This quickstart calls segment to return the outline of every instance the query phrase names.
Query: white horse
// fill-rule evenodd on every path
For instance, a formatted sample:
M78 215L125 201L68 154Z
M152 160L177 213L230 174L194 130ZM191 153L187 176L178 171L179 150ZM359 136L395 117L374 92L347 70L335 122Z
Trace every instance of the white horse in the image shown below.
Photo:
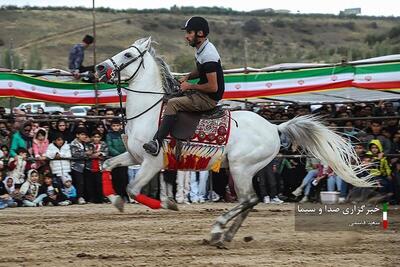
M374 184L368 179L357 178L357 173L363 169L352 167L354 162L359 163L358 159L350 143L329 129L312 116L303 116L295 118L279 125L274 125L255 113L248 111L233 111L230 118L238 123L232 123L231 133L223 154L223 166L228 167L233 179L240 204L218 217L212 227L210 245L223 246L225 241L230 242L236 233L252 207L259 203L259 199L255 193L252 183L252 177L278 154L281 145L280 134L284 135L292 142L303 148L305 152L328 163L335 172L347 182L360 187L368 187ZM126 116L128 120L126 125L127 143L127 152L108 160L104 164L106 171L118 166L127 166L140 163L141 167L133 183L128 185L127 190L128 194L140 202L153 208L177 208L170 201L158 204L140 194L141 188L147 184L157 172L164 168L163 161L163 152L156 157L148 154L142 147L144 143L152 139L158 127L158 123L162 105L161 100L166 91L166 79L172 77L164 62L156 56L151 46L151 38L144 38L137 41L127 49L108 59L96 66L97 75L103 80L115 82L119 76L120 80L128 82L126 104ZM226 224L236 217L229 229L225 231ZM210 162L207 169L214 163Z

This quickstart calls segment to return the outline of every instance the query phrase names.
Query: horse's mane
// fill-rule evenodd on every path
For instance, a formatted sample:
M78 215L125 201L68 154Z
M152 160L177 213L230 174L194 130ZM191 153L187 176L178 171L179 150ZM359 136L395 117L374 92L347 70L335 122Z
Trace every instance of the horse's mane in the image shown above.
M156 55L155 49L152 46L148 51L153 57L157 64L159 68L162 82L162 84L164 91L168 94L176 93L179 89L179 84L178 82L172 74L168 65L160 56Z

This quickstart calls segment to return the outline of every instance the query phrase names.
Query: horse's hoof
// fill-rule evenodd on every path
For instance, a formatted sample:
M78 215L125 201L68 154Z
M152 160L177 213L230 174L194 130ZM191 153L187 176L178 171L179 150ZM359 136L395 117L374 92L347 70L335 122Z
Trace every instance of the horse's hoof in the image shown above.
M228 249L225 245L223 241L218 241L214 243L211 243L212 246L214 246L219 249Z
M163 201L162 206L163 208L175 211L179 211L179 209L175 201L171 199L167 199L166 201Z
M231 242L233 240L233 236L231 235L225 235L223 241L224 242Z
M210 240L206 239L203 239L201 244L204 245L210 245Z
M124 212L124 201L120 196L116 196L113 200L112 202L114 206L118 209L119 212Z
M222 240L223 234L224 233L216 232L214 233L212 233L211 236L210 243L212 244L217 243L217 242Z

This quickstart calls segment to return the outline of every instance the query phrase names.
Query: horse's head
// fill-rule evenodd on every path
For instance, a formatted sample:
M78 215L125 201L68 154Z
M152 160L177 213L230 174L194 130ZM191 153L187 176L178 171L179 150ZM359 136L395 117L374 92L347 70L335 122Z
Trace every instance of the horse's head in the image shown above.
M144 57L146 53L150 50L151 46L151 37L147 38L143 38L136 41L130 47L108 59L102 62L95 67L97 77L99 77L99 80L105 82L114 82L123 81L127 82L133 79L140 69L144 64Z

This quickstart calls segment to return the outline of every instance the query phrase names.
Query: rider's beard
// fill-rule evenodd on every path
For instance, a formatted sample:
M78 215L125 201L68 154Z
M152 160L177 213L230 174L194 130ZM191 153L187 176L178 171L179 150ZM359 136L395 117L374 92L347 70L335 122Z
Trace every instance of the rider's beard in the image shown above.
M190 41L189 40L189 45L193 47L197 47L195 46L201 41L199 41L197 36L193 36L195 37Z

